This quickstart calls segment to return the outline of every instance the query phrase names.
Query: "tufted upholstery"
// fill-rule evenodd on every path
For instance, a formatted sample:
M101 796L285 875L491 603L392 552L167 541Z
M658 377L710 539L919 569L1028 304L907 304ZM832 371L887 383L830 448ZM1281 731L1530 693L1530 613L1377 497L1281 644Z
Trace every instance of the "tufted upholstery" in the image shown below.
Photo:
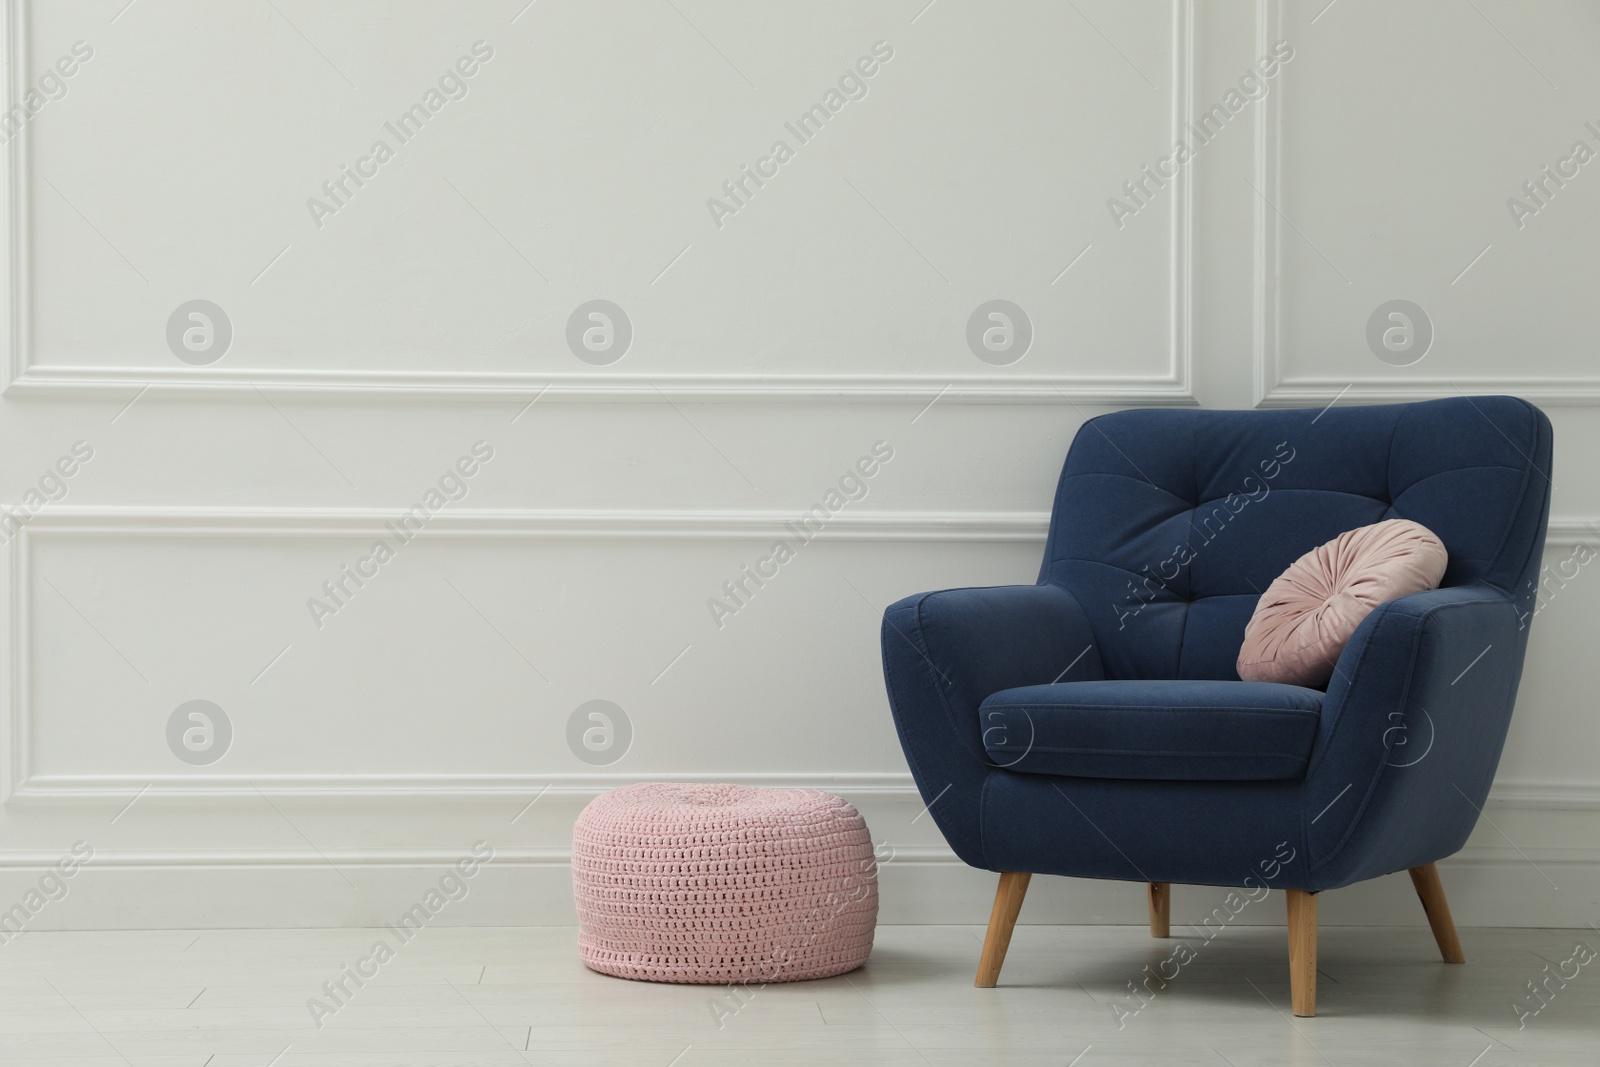
M969 864L990 870L1237 886L1265 858L1274 857L1275 887L1317 891L1436 861L1464 845L1493 780L1520 679L1549 506L1552 442L1549 421L1529 403L1510 397L1459 397L1407 405L1271 411L1130 410L1095 418L1081 428L1063 467L1039 580L1035 585L947 590L908 596L887 608L881 635L885 678L899 737L923 799L952 848ZM1245 627L1261 591L1298 556L1348 530L1393 517L1415 520L1439 535L1451 557L1441 587L1384 603L1366 617L1348 643L1320 702L1303 773L1267 775L1257 762L1223 781L1141 767L1142 778L1102 776L1111 763L1018 765L1003 743L986 752L984 702L1005 691L1056 685L1058 694L1088 694L1087 684L1143 689L1142 707L1159 694L1165 708L1203 706L1202 687L1241 686L1235 667ZM1086 728L1102 731L1094 744L1134 756L1168 750L1107 720L1105 693L1095 699L1094 723L1065 711L1051 724L1054 747L1073 748ZM1197 688L1179 693L1153 683L1187 681Z
M1542 417L1526 403L1509 397L1460 398L1407 405L1262 412L1131 410L1095 418L1081 430L1068 455L1056 495L1048 548L1040 579L1071 589L1087 613L1109 678L1232 679L1245 627L1261 592L1299 556L1346 531L1390 518L1412 519L1437 533L1450 555L1446 586L1482 580L1510 593L1528 563L1535 533L1522 504L1546 489L1528 461L1538 446Z

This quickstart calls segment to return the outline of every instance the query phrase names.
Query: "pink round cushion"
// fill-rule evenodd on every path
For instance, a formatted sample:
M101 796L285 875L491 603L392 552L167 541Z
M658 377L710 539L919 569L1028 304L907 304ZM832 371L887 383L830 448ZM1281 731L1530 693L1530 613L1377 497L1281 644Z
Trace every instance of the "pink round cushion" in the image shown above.
M878 906L875 859L867 825L853 805L824 791L716 785L645 783L615 789L593 800L581 813L574 828L573 869L581 959L591 970L627 978L678 983L784 982L838 975L863 965L871 952Z
M1265 591L1247 625L1236 668L1242 680L1286 683L1304 686L1325 686L1340 655L1361 621L1377 606L1391 599L1438 587L1447 566L1447 553L1442 543L1428 528L1410 520L1391 519L1347 532L1295 560Z

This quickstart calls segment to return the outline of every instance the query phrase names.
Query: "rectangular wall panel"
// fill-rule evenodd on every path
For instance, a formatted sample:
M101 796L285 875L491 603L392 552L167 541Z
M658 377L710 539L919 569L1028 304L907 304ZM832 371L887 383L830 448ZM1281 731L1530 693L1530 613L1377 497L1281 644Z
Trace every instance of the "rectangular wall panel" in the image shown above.
M1596 599L1592 484L1594 374L1586 343L1589 164L1530 216L1512 219L1505 200L1586 133L1593 35L1584 7L1248 3L760 4L683 0L668 5L376 2L227 4L3 0L8 97L27 115L4 140L6 391L0 409L0 501L30 514L4 545L0 894L84 839L97 854L72 898L41 921L63 927L329 925L384 921L476 839L496 847L491 873L450 923L569 922L572 820L602 790L645 779L827 788L858 804L885 853L883 921L981 922L993 881L954 860L912 784L884 697L878 646L882 608L917 590L1034 580L1060 458L1085 420L1120 406L1329 404L1507 390L1558 406L1557 517L1522 697L1486 822L1449 871L1462 923L1578 924L1596 893L1600 788L1583 670ZM1138 887L1043 879L1030 920L1142 922ZM478 440L498 450L488 472L409 540L386 528ZM1424 308L1434 329L1426 357L1404 367L1379 358L1365 338L1371 312L1397 298ZM788 526L878 440L897 458L812 541ZM1187 164L1162 162L1281 40L1295 53ZM1404 879L1379 881L1328 903L1326 922L1419 922ZM58 484L49 472L81 440L95 456Z
M1103 203L1167 145L1187 99L1191 42L1187 0L956 10L916 21L842 2L808 8L591 4L507 14L505 4L324 9L223 6L198 19L176 4L102 26L85 3L26 5L11 64L19 88L78 44L92 55L17 140L14 212L26 221L13 387L144 385L496 395L555 386L554 395L851 396L1182 401L1188 399L1187 171L1169 184L1132 223L1111 228ZM975 355L994 299L1009 302L1005 352ZM1082 100L1042 122L1040 100Z
M1591 323L1593 250L1600 239L1600 181L1589 161L1600 155L1600 113L1589 107L1600 81L1579 42L1592 34L1592 8L1582 3L1461 5L1443 0L1403 5L1348 0L1335 12L1273 0L1264 37L1291 42L1296 54L1260 113L1259 151L1253 183L1258 190L1258 397L1270 404L1421 399L1464 393L1509 392L1549 405L1590 405L1600 398Z

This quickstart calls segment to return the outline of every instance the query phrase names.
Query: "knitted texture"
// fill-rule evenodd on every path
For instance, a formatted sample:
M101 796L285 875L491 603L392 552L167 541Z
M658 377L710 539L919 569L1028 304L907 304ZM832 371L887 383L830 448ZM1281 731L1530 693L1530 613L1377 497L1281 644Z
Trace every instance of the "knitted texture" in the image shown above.
M573 867L581 959L592 970L627 978L676 983L782 982L833 976L861 966L870 955L878 907L875 860L869 832L859 812L850 803L821 790L759 788L725 785L644 783L616 789L593 800L581 813L574 828Z

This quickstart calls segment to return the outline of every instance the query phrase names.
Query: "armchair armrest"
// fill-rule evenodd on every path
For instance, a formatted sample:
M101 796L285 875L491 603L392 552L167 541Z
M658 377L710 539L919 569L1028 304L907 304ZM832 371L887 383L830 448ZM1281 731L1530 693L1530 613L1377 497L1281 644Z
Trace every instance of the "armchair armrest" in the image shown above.
M886 685L899 736L921 795L953 848L966 863L984 868L980 814L982 785L989 771L978 708L984 698L1001 689L1057 681L1102 679L1102 665L1086 615L1070 592L1056 585L1039 585L955 589L915 595L892 604L885 612L881 638Z
M1327 693L1303 793L1308 860L1319 888L1330 888L1443 858L1461 848L1476 823L1502 751L1522 667L1526 633L1511 597L1482 583L1426 591L1384 603L1364 620L1341 655Z

